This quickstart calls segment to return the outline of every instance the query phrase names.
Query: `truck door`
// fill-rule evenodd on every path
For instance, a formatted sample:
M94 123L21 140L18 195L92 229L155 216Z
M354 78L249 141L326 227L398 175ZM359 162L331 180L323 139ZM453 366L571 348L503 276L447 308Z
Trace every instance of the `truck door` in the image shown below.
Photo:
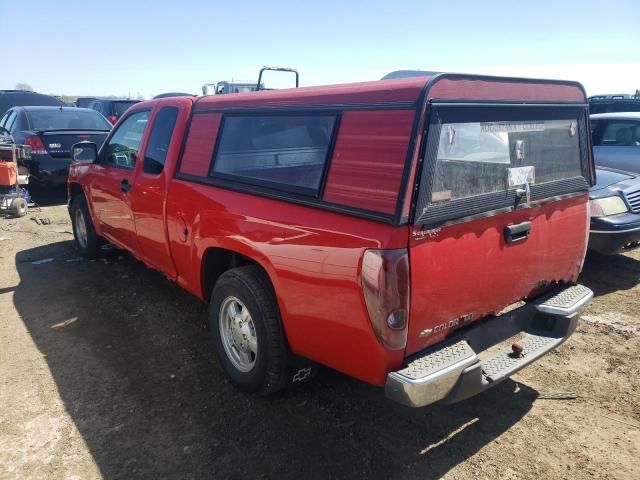
M117 245L125 248L139 256L139 248L133 215L131 210L130 197L134 185L135 169L150 114L149 110L132 112L117 128L101 149L98 162L96 163L90 189L91 199L96 217L99 223L103 236Z
M533 296L558 283L574 281L582 265L589 225L587 192L591 179L586 105L502 105L495 102L485 105L457 103L453 104L432 104L421 178L409 252L411 272L411 308L407 348L409 355L441 340L458 328L498 312L518 301Z
M175 278L176 270L170 253L166 225L166 196L168 185L181 145L181 139L192 102L191 98L164 99L154 110L150 124L149 136L136 169L135 188L131 194L131 204L142 257L146 263L162 272L170 278Z

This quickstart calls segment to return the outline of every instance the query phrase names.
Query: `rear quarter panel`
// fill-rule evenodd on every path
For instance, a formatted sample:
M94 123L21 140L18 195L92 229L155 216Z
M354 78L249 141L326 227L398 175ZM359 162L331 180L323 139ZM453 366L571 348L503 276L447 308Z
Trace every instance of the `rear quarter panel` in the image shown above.
M171 182L167 211L171 250L178 268L179 280L183 287L207 301L211 292L202 292L202 258L209 247L225 248L252 258L264 268L273 283L287 338L294 352L367 382L383 385L388 371L399 368L405 355L403 351L391 351L382 347L373 333L364 302L360 282L361 259L365 248L406 248L408 227L398 227L252 195L176 179ZM187 241L181 241L184 224L193 226Z

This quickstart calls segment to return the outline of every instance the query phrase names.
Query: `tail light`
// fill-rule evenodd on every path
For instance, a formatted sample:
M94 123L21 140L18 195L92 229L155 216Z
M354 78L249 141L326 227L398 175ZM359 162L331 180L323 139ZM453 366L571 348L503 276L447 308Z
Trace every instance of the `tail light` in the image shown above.
M28 137L25 141L25 145L31 146L31 154L46 154L47 152L45 146L39 136L36 135Z
M118 119L118 117L114 115L109 115L107 118L107 120L114 126Z
M362 285L365 301L374 332L382 344L389 349L403 349L406 345L409 313L409 293L410 289L409 262L407 249L395 249L391 250L367 250L364 255L362 266Z

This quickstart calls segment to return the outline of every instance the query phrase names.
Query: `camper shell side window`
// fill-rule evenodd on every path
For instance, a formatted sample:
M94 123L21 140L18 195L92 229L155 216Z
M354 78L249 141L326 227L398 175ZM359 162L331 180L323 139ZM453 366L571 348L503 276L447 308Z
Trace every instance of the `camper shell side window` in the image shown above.
M209 175L213 177L224 178L242 183L318 197L328 162L337 118L336 113L310 114L285 114L277 115L264 113L249 115L225 115Z

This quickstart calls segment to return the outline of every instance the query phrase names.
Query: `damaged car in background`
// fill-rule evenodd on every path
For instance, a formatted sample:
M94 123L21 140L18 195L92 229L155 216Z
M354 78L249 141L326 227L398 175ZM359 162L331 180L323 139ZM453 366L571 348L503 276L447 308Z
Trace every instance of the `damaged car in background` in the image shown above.
M590 189L590 230L589 249L603 255L609 255L636 248L640 245L640 177L632 173L603 167L597 167L597 184Z

